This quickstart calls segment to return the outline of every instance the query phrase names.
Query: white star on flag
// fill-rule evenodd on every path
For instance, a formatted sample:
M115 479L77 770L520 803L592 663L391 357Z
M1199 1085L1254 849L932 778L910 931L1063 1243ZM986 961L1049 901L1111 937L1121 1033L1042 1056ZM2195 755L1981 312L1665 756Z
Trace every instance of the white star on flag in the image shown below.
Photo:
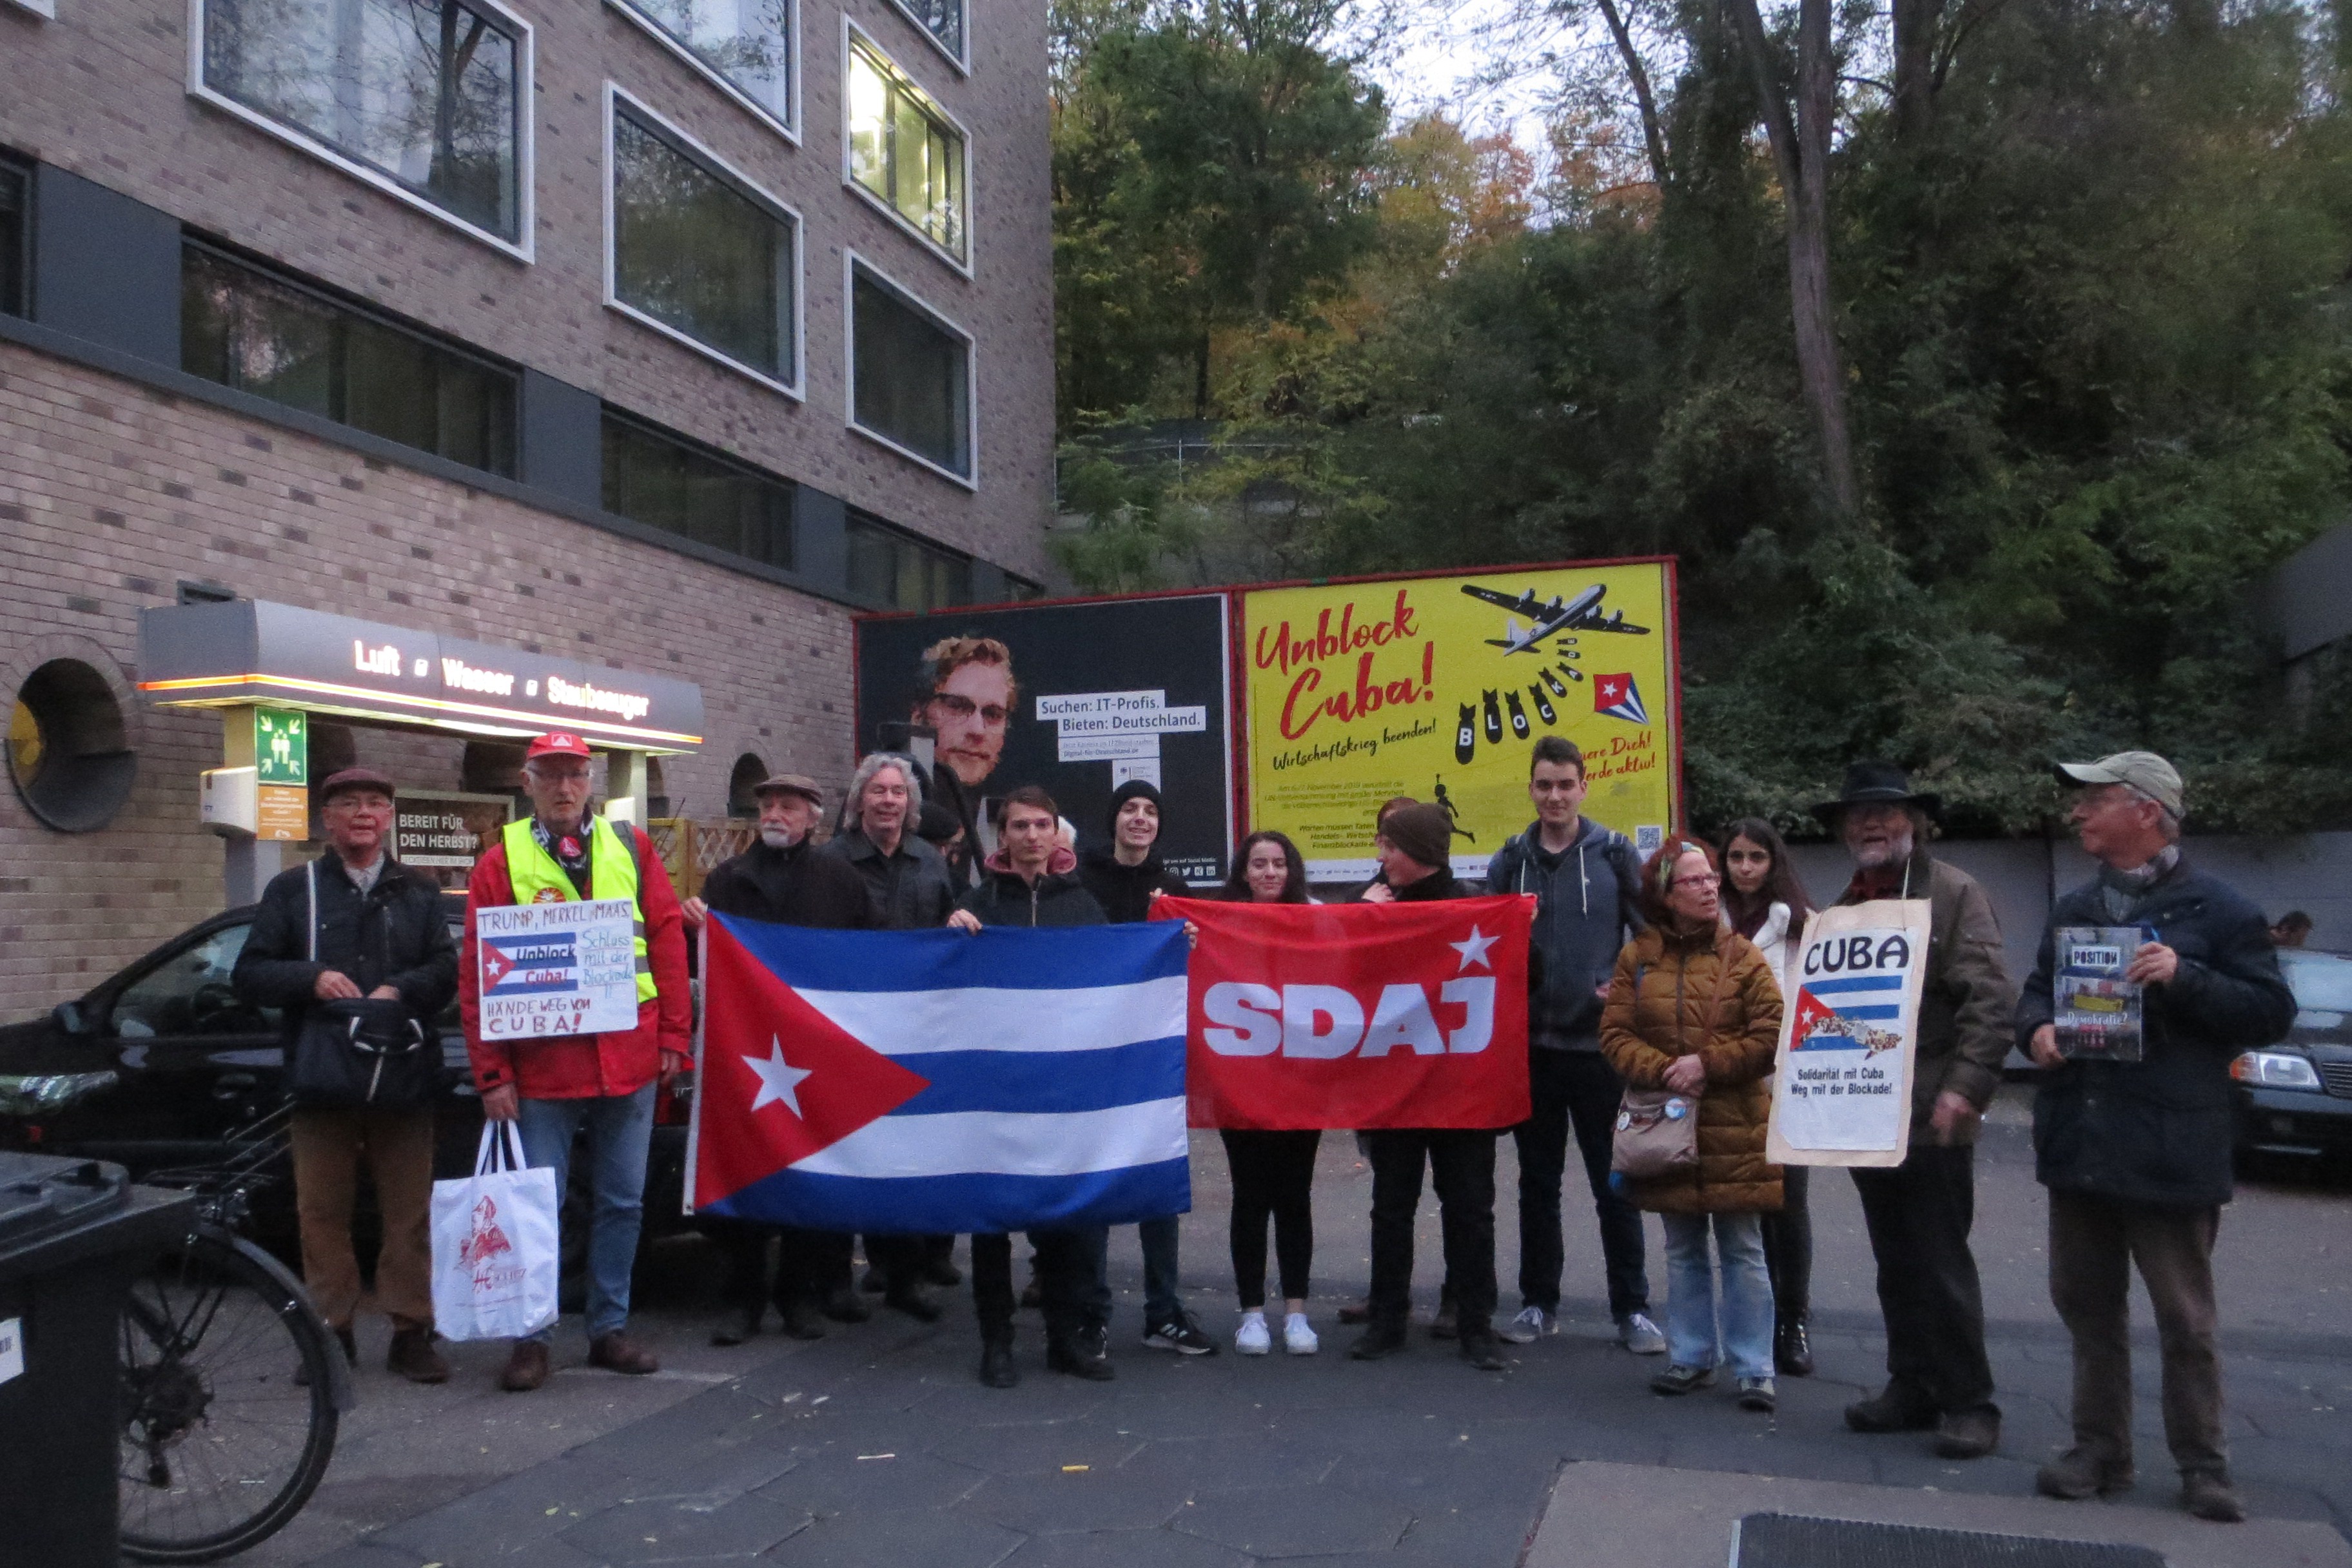
M768 1058L743 1057L742 1061L761 1081L751 1108L754 1112L771 1103L783 1103L796 1118L803 1114L796 1097L799 1083L812 1075L813 1069L800 1069L791 1067L785 1060L779 1037L772 1037L772 1056Z
M1499 937L1484 936L1477 926L1474 925L1471 934L1463 942L1446 944L1462 955L1458 971L1465 970L1474 964L1492 969L1491 963L1486 956L1487 950L1498 941Z

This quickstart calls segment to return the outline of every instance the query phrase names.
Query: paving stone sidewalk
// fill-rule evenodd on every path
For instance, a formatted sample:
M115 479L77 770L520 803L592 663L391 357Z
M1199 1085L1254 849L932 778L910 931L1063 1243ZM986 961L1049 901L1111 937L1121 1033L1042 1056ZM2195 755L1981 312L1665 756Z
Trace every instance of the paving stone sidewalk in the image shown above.
M1595 1302L1571 1302L1568 1332L1514 1351L1507 1373L1482 1375L1420 1332L1411 1353L1376 1365L1349 1363L1331 1308L1363 1277L1360 1179L1347 1139L1332 1137L1318 1176L1321 1356L1181 1358L1139 1346L1134 1235L1114 1236L1116 1383L1092 1385L1045 1373L1036 1314L1022 1314L1020 1388L992 1392L975 1382L976 1332L963 1292L936 1328L887 1315L805 1346L766 1338L742 1350L672 1356L713 1383L662 1408L446 1501L420 1496L419 1510L314 1560L325 1568L593 1568L600 1564L723 1563L1053 1568L1059 1563L1182 1568L1314 1559L1319 1568L1368 1564L1511 1568L1531 1539L1564 1464L1591 1461L2023 1497L2038 1460L2063 1444L2068 1350L2049 1316L1997 1318L1992 1340L2008 1424L2000 1455L1969 1465L1937 1460L1920 1436L1864 1438L1843 1430L1840 1407L1880 1382L1883 1347L1866 1294L1854 1300L1850 1186L1819 1183L1814 1213L1825 1234L1817 1378L1784 1379L1776 1418L1739 1413L1723 1390L1679 1401L1654 1397L1645 1380L1657 1364L1618 1349ZM2352 1331L2326 1333L2291 1300L2227 1339L2232 1448L2251 1504L2264 1516L2352 1523ZM1988 1152L1982 1234L1993 1309L2029 1300L2040 1254L2011 1139ZM1185 1230L1187 1292L1213 1331L1229 1332L1220 1157L1210 1148L1195 1159L1202 1206ZM2157 1420L2152 1346L2139 1356L2142 1487L2127 1509L2175 1506ZM2312 1208L2303 1244L2333 1293L2342 1281L2333 1209ZM419 1422L400 1441L489 1451L472 1422ZM496 1347L458 1347L463 1377L487 1377ZM576 1399L618 1383L581 1370L556 1380ZM664 1320L675 1343L707 1331L713 1312ZM1423 1227L1423 1301L1434 1295L1434 1220ZM532 1415L530 1400L495 1396L483 1408L511 1423ZM1506 1302L1517 1262L1506 1239ZM1571 1204L1571 1237L1591 1222ZM1653 1239L1653 1286L1664 1285Z

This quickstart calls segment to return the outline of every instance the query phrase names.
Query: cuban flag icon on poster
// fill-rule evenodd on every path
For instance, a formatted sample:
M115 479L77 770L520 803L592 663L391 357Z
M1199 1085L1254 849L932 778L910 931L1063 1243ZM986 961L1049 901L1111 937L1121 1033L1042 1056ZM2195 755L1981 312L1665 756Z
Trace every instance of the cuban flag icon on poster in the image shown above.
M895 1234L990 1233L1055 1226L1119 1224L1184 1212L1190 1205L1184 1089L1187 943L1180 922L1038 931L828 932L714 915L706 933L705 1018L689 1163L693 1211L826 1230Z
M1632 673L1596 674L1592 677L1595 712L1639 725L1647 725L1650 721Z
M1847 1050L1877 1054L1901 1045L1901 1036L1878 1025L1899 1019L1904 975L1895 973L1806 981L1799 987L1790 1048L1795 1051Z

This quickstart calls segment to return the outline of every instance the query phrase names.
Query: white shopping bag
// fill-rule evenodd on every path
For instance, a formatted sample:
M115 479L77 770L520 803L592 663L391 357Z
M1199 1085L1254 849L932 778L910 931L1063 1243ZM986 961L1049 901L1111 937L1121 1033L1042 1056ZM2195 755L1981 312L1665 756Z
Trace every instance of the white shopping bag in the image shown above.
M552 1169L523 1167L519 1130L513 1121L490 1121L484 1125L475 1173L470 1177L435 1183L432 1199L432 1290L436 1329L452 1342L525 1337L552 1321L557 1314L560 1249L560 1211Z

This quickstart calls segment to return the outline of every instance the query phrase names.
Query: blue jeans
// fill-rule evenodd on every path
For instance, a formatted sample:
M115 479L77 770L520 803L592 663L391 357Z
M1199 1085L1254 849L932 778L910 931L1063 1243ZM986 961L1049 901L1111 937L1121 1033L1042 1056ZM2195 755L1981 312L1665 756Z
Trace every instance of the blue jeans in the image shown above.
M1774 1305L1763 1248L1759 1214L1751 1213L1664 1214L1669 1287L1665 1325L1671 1363L1705 1369L1727 1361L1736 1377L1770 1377L1773 1373ZM1717 1270L1708 1252L1710 1231L1719 1260L1722 1292L1719 1335L1716 1289Z
M1183 1317L1179 1281L1179 1217L1171 1215L1139 1223L1138 1229L1144 1268L1144 1320L1146 1331L1181 1322Z
M568 1190L568 1172L574 1139L585 1129L592 1207L587 1251L586 1328L591 1340L623 1330L628 1319L631 1279L641 1229L642 1202L654 1117L656 1086L651 1083L626 1096L520 1100L519 1122L526 1164L553 1169L559 1201ZM546 1340L551 1324L532 1337Z

